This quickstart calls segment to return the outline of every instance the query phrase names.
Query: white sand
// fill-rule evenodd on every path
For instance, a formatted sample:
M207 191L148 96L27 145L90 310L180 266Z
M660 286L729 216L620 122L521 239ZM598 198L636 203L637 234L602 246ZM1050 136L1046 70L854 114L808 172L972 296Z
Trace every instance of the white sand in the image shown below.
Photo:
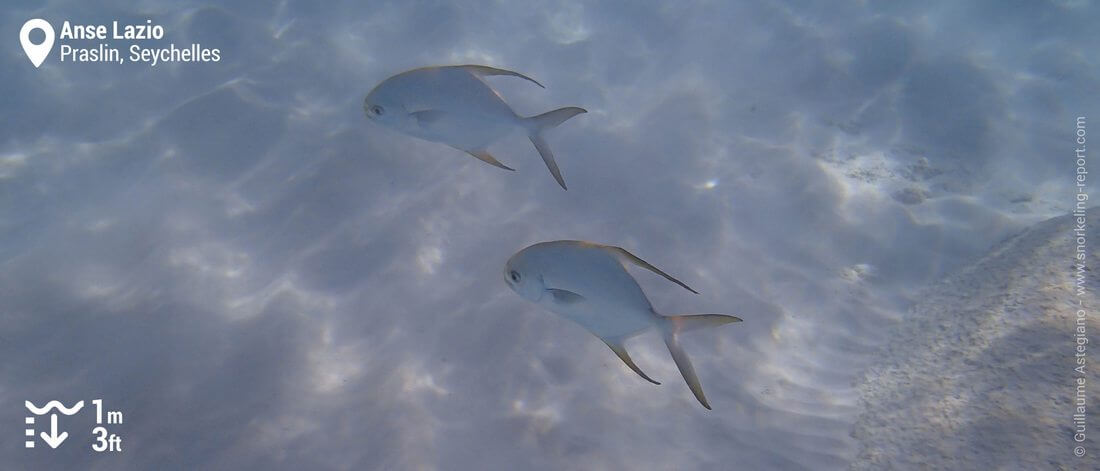
M1100 421L1100 408L1089 403L1085 458L1074 457L1073 420L1075 387L1074 326L1079 298L1075 295L1073 223L1069 215L1046 220L995 246L985 258L928 289L922 300L895 331L875 366L869 369L860 387L864 410L852 431L862 449L852 469L1100 469ZM1100 341L1100 305L1097 301L1095 272L1086 272L1086 294L1081 298L1088 313L1086 328L1091 339ZM1086 371L1088 400L1100 400L1100 378L1092 370L1100 359L1100 344L1089 344ZM1100 244L1100 209L1088 210L1088 244ZM1097 256L1089 253L1085 264L1096 269Z

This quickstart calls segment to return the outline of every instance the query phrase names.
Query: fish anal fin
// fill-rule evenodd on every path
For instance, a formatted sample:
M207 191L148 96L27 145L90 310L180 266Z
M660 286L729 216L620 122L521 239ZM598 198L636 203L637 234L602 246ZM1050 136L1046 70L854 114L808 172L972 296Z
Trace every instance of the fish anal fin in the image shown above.
M505 165L500 162L485 150L470 150L466 152L482 161L494 166L500 168L511 171L515 170Z
M632 360L622 343L622 341L617 339L611 339L601 338L621 360L632 370L644 379L654 384L662 384L647 376Z
M498 76L496 75L513 76L527 80L537 85L542 88L546 88L541 83L525 75L513 71L502 69L481 65L461 65L460 67L480 76Z
M606 248L622 257L624 259L634 264L651 271L684 288L698 295L699 293L684 283L661 270L649 263L626 250L620 247L608 246Z

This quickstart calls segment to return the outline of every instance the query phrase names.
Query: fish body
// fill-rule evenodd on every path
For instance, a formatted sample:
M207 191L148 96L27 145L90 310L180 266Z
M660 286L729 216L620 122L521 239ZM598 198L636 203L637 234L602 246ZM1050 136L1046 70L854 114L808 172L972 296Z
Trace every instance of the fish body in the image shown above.
M617 258L599 245L557 241L534 245L525 251L512 266L525 272L538 273L538 279L530 282L532 297L525 297L548 310L575 322L601 338L631 336L653 326L660 320L638 283L624 268ZM583 302L576 298L571 302L566 292L583 296ZM505 279L510 282L510 275Z
M370 104L385 106L385 115L396 114L392 120L376 119L392 126L399 131L422 139L446 144L463 150L482 148L516 130L520 127L520 117L479 77L462 68L452 67L431 67L404 72L386 80L368 94L366 101L368 117L374 115L370 110Z
M429 141L441 143L466 152L487 163L508 170L513 170L500 162L487 151L488 146L507 135L517 132L527 134L554 177L562 187L566 187L552 152L542 137L542 132L586 111L577 107L567 107L532 117L522 117L516 114L500 95L482 77L493 75L508 75L525 79L541 86L537 81L516 72L479 65L462 65L419 68L398 74L385 80L370 91L364 101L364 109L369 119L403 133Z
M662 332L667 346L690 389L705 408L710 407L689 359L678 343L678 334L683 331L741 321L737 317L718 314L663 316L656 312L635 279L627 271L623 263L628 262L654 272L694 292L690 287L622 248L581 241L566 241L539 242L518 252L506 262L504 273L506 284L522 297L581 326L605 342L627 366L648 381L658 384L633 363L623 344L625 340L652 327Z

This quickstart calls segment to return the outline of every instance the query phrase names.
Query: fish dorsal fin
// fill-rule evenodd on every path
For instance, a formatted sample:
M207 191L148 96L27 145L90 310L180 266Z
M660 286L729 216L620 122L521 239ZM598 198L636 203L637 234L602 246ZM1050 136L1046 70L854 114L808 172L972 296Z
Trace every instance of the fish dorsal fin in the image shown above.
M611 349L627 366L644 379L654 384L660 384L660 383L650 378L634 363L623 345L621 340L617 339L613 340L611 339L601 338Z
M641 267L651 271L684 288L698 295L699 293L682 282L628 251L620 247L610 246L605 246L606 249L618 255L622 258Z
M572 304L584 301L584 296L571 291L561 289L549 288L547 290L552 296L555 303L560 304Z
M461 65L460 67L480 76L492 76L501 75L518 77L529 81L537 85L542 88L546 88L541 83L527 76L517 72L480 65Z
M505 165L500 162L485 150L473 150L466 153L468 153L476 158L496 167L511 171L515 170Z

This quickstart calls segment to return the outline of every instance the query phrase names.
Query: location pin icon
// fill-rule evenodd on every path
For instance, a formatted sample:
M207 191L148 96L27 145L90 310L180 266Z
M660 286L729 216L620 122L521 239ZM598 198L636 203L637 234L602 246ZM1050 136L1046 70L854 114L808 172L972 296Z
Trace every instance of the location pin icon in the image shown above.
M41 65L51 50L55 39L55 33L51 25L46 21L42 19L31 19L24 23L20 32L20 42L26 54L34 66L37 68ZM35 44L30 41L30 32L36 29L41 29L45 34L45 40L40 44Z

